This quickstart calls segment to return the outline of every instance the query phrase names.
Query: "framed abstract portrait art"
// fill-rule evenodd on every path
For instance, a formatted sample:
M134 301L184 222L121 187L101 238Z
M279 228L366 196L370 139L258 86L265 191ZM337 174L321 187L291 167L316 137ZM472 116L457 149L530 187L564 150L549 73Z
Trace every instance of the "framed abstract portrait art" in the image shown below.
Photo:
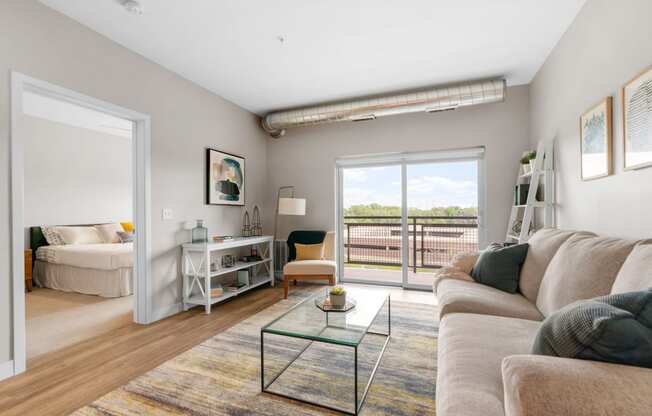
M214 205L222 205L245 206L245 158L231 154L212 149L206 149L207 169L207 204Z

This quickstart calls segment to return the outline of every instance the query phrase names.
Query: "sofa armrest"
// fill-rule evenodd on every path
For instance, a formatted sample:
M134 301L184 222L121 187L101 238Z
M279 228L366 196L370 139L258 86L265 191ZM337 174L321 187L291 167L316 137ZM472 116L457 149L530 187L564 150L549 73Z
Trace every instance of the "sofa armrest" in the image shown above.
M450 279L463 280L470 281L474 281L470 275L459 269L454 267L449 266L447 267L443 267L437 270L434 277L433 284L433 289L435 296L437 293L438 286L443 280Z
M479 252L469 252L465 253L460 253L454 256L450 263L450 267L458 269L467 274L470 274L480 254Z
M502 365L505 410L507 416L534 416L565 415L582 416L586 415L641 416L652 414L652 397L650 391L652 384L652 369L584 360L534 355L516 355L503 358Z

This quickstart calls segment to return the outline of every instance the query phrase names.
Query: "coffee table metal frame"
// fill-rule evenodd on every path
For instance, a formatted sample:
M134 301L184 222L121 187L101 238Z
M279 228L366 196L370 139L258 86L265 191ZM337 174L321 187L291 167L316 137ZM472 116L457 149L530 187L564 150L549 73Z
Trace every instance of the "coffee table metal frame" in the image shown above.
M365 328L364 333L357 343L338 342L334 340L330 341L326 339L318 338L327 328L348 329L338 326L329 324L329 313L344 313L337 311L324 312L326 315L326 326L316 335L278 333L267 329L273 324L284 317L296 308L300 307L305 302L312 302L315 296L313 296L299 303L283 314L268 324L261 328L260 340L261 362L261 390L262 392L317 406L350 415L358 415L363 405L374 377L390 339L391 335L391 298L388 294L386 299L375 314L369 326ZM326 405L272 391L268 389L314 342L323 343L353 348L354 352L354 406L353 411ZM280 336L284 336L308 340L311 341L284 367L277 373L269 383L265 383L264 348L264 333ZM368 381L361 397L358 401L358 347L367 334L377 335L386 337L379 355L372 370ZM368 331L385 305L387 305L388 317L387 334L378 332Z

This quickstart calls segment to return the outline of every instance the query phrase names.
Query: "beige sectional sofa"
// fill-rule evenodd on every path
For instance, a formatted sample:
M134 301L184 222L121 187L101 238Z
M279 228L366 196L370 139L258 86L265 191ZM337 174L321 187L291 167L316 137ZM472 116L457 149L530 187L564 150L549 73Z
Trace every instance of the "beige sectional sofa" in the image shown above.
M469 275L478 254L460 256L448 267L441 270L434 283L434 290L440 306L440 324L438 345L437 416L464 416L615 415L652 415L652 369L583 360L531 355L531 349L542 320L564 306L574 301L609 294L652 288L652 241L631 241L597 236L591 233L546 229L538 232L530 239L527 257L521 271L519 293L511 294L474 282Z

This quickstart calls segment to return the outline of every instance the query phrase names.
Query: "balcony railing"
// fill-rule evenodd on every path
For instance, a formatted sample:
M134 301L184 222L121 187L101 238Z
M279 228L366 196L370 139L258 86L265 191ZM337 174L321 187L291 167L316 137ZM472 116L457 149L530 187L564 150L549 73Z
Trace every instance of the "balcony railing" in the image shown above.
M416 272L420 269L435 269L444 266L458 253L478 250L478 224L476 216L408 216L408 267ZM402 235L401 216L344 216L344 264L390 266L402 266Z

